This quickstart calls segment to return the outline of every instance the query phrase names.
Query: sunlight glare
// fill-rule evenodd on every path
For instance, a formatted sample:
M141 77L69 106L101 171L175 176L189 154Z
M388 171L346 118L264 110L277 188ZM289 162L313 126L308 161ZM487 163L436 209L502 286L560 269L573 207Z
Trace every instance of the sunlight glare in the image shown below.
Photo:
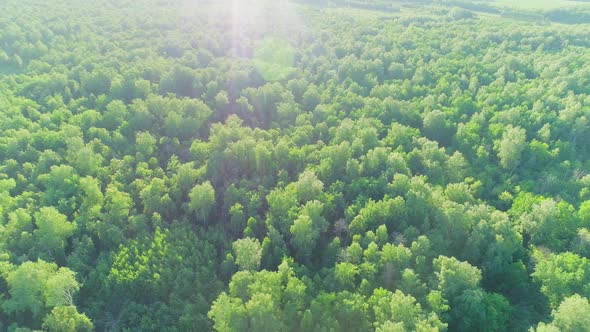
M267 81L283 80L292 72L294 61L294 48L287 40L288 30L295 25L294 10L281 1L259 0L231 0L231 20L232 48L236 56L245 57L252 59L254 66L261 77ZM273 36L268 36L267 31L273 31Z

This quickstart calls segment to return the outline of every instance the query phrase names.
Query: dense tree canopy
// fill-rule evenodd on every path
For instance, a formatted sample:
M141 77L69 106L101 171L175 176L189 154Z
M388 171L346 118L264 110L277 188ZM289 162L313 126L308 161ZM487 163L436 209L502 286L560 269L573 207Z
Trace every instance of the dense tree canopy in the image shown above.
M434 1L342 0L318 1L2 0L0 20L0 331L586 331L590 330L590 69L590 26L564 23L588 23L588 6L530 11L505 8L492 1Z

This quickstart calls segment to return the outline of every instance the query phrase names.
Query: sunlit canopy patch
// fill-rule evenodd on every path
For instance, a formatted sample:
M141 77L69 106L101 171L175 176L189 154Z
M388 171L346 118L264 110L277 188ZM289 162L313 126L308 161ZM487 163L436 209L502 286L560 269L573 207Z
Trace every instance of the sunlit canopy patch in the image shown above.
M294 49L289 43L281 39L275 38L266 38L255 48L253 61L256 69L265 81L275 81L282 80L288 77L290 73L294 70Z

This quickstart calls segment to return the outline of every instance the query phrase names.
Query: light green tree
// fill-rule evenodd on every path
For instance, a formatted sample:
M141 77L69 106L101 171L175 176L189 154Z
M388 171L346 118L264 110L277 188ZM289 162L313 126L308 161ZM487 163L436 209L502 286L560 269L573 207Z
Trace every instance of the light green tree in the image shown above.
M49 315L46 316L43 323L43 329L52 332L90 332L94 330L94 327L90 319L84 314L78 312L75 306L60 306L54 308Z
M73 235L77 226L75 222L69 222L66 216L60 213L53 207L44 207L34 214L35 224L38 227L32 232L36 241L36 246L40 254L52 257L63 255L67 239Z
M194 213L198 221L207 224L209 216L213 209L215 204L215 191L213 187L209 181L205 182L197 185L190 191L189 195L190 201L188 206L190 212Z
M255 239L247 237L242 239L236 240L232 245L234 251L236 256L236 263L241 270L255 271L259 269L262 255L262 247L258 239Z
M559 307L552 312L553 321L548 324L541 322L537 327L536 332L543 332L572 331L590 331L590 304L588 299L577 294L571 296L566 298L560 303Z
M2 308L6 313L16 315L16 317L31 317L30 321L24 322L26 326L36 326L51 308L62 306L72 306L74 303L73 298L75 293L79 290L80 286L75 278L75 273L67 268L59 268L55 263L51 263L40 260L36 262L28 261L8 272L6 278L9 297L2 304Z
M502 167L508 170L513 171L520 162L522 154L527 145L526 138L526 132L523 128L517 127L513 127L512 125L508 125L505 130L501 138L494 143L494 147L496 151Z

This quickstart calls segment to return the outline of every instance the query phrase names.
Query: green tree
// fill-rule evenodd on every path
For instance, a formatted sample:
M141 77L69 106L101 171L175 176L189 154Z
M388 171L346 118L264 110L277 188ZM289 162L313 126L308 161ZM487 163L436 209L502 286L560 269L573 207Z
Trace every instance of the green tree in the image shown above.
M511 317L511 308L509 302L501 295L494 293L487 293L482 290L477 289L465 291L457 301L457 305L453 308L454 316L454 324L449 328L459 331L499 331L506 330Z
M526 131L522 128L508 125L502 135L501 139L494 142L494 147L496 151L502 167L512 172L521 161L521 156L527 145L526 138Z
M135 148L138 153L146 160L153 155L156 150L156 139L148 132L140 132L136 134L135 143L136 144Z
M302 104L307 111L313 111L317 105L319 105L321 101L321 97L319 91L318 93L318 89L313 85L310 85L305 92L302 97Z
M141 190L139 194L144 208L143 210L146 215L150 216L154 213L158 213L166 218L171 218L173 211L173 203L168 193L168 188L164 179L157 178L153 178L148 185Z
M288 329L298 325L304 304L306 288L305 284L295 276L293 270L285 260L276 272L264 271L257 272L241 271L234 275L229 285L229 293L222 293L213 303L209 312L209 317L213 320L215 329L219 331L274 331L278 329Z
M37 262L28 261L8 272L6 276L6 282L8 290L9 298L2 303L2 308L15 322L24 323L24 325L33 328L40 326L42 318L54 307L67 306L74 306L74 294L81 288L75 278L75 273L67 268L60 268L54 263L49 263L39 259Z
M319 230L314 227L312 219L307 214L301 214L295 221L290 228L291 236L291 242L296 252L297 257L304 262L308 262L311 256L316 243L320 236Z
M449 122L444 112L436 110L426 114L423 119L423 125L425 136L431 139L438 141L440 144L445 146L450 145L453 132L453 128Z
M36 228L33 232L36 244L38 254L42 257L58 258L62 259L65 253L64 250L66 246L68 238L74 234L77 226L75 222L69 222L66 216L60 213L54 207L42 207L34 216Z
M367 316L368 306L365 297L357 293L352 293L348 291L343 292L333 293L320 292L311 302L308 309L306 309L301 322L301 329L308 331L365 331L370 329L370 323Z
M301 202L306 202L317 198L322 192L324 185L317 177L314 172L307 170L300 174L297 182L296 183L296 189L298 197Z
M576 216L574 207L563 201L558 203L551 199L546 199L537 204L533 204L529 213L521 214L520 221L524 230L530 236L532 244L546 246L551 249L559 251L563 250L568 247L570 243L574 238L580 225L579 219Z
M579 294L583 296L590 296L590 263L585 257L581 257L573 253L550 254L545 258L540 252L536 252L536 258L538 261L532 274L533 279L541 285L541 292L548 298L550 303L553 308L557 307L563 299L574 294Z
M86 295L92 304L97 299L103 299L104 306L92 306L100 312L93 312L93 317L100 317L102 321L95 320L98 329L109 329L108 318L118 314L128 328L139 330L153 330L163 326L170 326L174 325L183 330L210 330L211 326L206 314L210 304L220 292L222 284L217 274L216 247L208 241L215 238L214 232L195 232L193 226L176 222L168 229L156 228L154 234L133 240L119 246L108 260L108 265L99 267L103 275L95 275L86 282L85 286L90 292ZM141 315L142 319L136 319L137 315Z
M94 327L91 321L85 314L80 313L79 314L75 306L60 306L54 308L48 316L46 316L43 322L43 329L52 332L90 332L94 330Z
M568 331L586 331L590 330L590 304L588 299L577 294L571 296L564 299L559 305L559 307L552 312L553 321L548 324L541 322L536 329L537 332Z
M188 207L190 212L194 213L198 221L205 224L210 223L208 219L215 206L215 191L209 180L193 187L189 194L190 201Z
M232 245L234 251L236 256L236 263L240 268L242 270L255 271L259 269L262 255L262 248L260 242L256 239L248 238L245 238L234 241Z
M453 257L448 257L440 256L433 261L433 265L438 282L438 289L442 291L445 296L452 303L460 297L464 291L478 289L481 278L481 271L475 267L466 262L462 262Z
M310 262L311 256L317 245L322 233L326 231L328 223L322 215L324 207L324 205L318 201L314 200L315 201L309 201L300 209L300 214L295 220L293 224L290 228L291 238L291 242L295 250L296 257L303 262Z

